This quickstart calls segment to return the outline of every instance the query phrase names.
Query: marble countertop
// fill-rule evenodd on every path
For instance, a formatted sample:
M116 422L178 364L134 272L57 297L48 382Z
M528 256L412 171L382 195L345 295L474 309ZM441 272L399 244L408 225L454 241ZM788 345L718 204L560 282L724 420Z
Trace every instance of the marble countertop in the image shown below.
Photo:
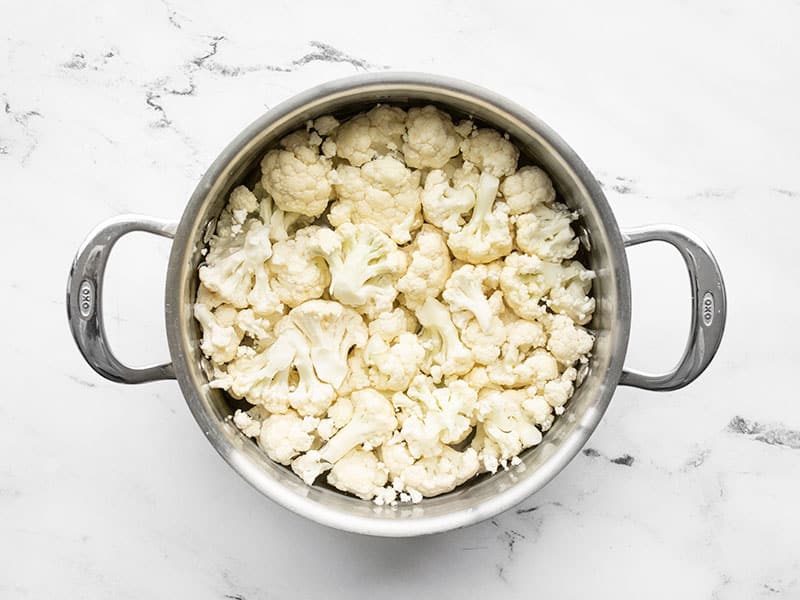
M55 2L7 7L0 26L0 178L6 253L2 281L4 390L0 407L0 598L170 598L227 599L406 597L496 597L743 599L800 597L800 404L793 379L800 328L791 311L800 293L797 260L800 242L792 222L800 216L800 81L800 4L797 0L681 2L530 3L406 2L401 6L318 4L147 0L139 3ZM127 388L101 379L83 361L69 336L63 292L70 262L83 237L98 221L127 211L176 218L205 168L234 134L280 100L332 78L382 69L420 70L467 79L505 95L536 112L577 150L604 186L621 226L673 221L695 231L711 245L724 269L729 296L728 329L718 357L693 386L664 395L621 387L585 451L539 494L496 519L466 529L422 539L384 540L346 534L313 524L267 501L223 464L197 428L174 381ZM138 364L167 358L162 298L168 242L133 234L121 242L110 263L105 302L113 347L127 360ZM630 250L635 309L628 365L660 371L672 365L682 349L688 327L688 285L678 254L654 244Z

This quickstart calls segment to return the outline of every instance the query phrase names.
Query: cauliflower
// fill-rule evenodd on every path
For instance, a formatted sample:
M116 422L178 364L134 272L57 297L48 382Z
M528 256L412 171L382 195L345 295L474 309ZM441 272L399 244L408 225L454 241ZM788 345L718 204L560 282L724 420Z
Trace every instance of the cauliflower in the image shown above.
M447 281L442 297L448 304L451 312L467 311L473 314L478 323L484 331L488 331L494 314L487 297L487 293L497 288L501 269L497 262L490 265L481 264L477 266L469 264L464 265L455 270Z
M292 409L283 414L273 414L266 418L262 424L259 437L259 443L271 459L283 465L289 465L293 459L299 454L310 450L315 440L314 431L318 423L319 419L311 417L302 417Z
M355 448L334 463L327 477L328 483L340 490L351 493L362 499L373 499L387 483L388 477L388 471L385 466L381 464L374 452Z
M497 177L510 176L516 171L519 154L518 149L508 140L495 130L485 128L476 130L461 143L461 148L463 159L477 165L481 172Z
M416 376L405 394L397 393L392 400L394 405L400 412L398 417L402 425L401 436L407 443L409 450L414 457L431 456L440 453L440 444L458 444L468 436L475 422L474 415L478 393L464 381L456 380L451 381L445 386L437 387L432 378L420 374Z
M317 433L320 438L325 441L329 440L336 432L347 424L351 418L353 413L353 406L348 396L340 396L329 408L324 418L321 418L317 426Z
M493 175L482 173L477 188L475 207L469 222L458 231L449 234L447 243L455 257L466 262L485 263L494 261L511 251L512 243L506 204L499 204L492 209L498 190L499 180Z
M252 307L256 313L266 315L282 312L283 307L278 297L271 288L267 266L267 260L272 254L268 228L256 219L250 219L244 226L242 231L243 235L224 238L217 237L212 240L211 250L206 257L206 262L199 270L199 277L205 288L217 294L221 299L237 308Z
M431 497L448 492L475 476L481 470L477 452L471 448L461 452L445 445L440 445L440 452L435 455L414 460L404 443L398 440L385 444L381 449L381 455L384 463L394 478L398 488L418 493L422 496Z
M332 204L328 217L329 222L334 226L339 226L344 223L367 224L372 225L391 237L396 243L405 243L411 240L411 232L422 226L421 203L420 172L407 169L400 160L387 155L368 162L359 168L348 165L339 166L335 173L334 185L338 200Z
M402 308L397 308L392 311L380 315L369 324L369 339L363 353L365 363L369 369L369 375L372 386L379 390L396 391L405 390L419 370L419 363L424 359L425 351L414 332L416 328L416 319Z
M541 432L522 410L522 405L527 396L524 390L488 390L482 390L478 400L478 419L480 423L479 427L488 442L487 446L496 452L496 459L505 460L517 455L524 449L539 444L542 439Z
M314 145L315 141L319 140L319 136L313 137L307 132L297 132L280 141L283 148L269 151L261 162L262 177L261 182L264 188L272 197L279 209L313 217L320 215L327 207L328 203L333 197L333 189L330 181L332 164L330 159L320 154L319 148Z
M310 300L291 310L288 315L293 323L308 339L311 359L316 373L320 380L331 384L335 388L339 388L347 375L347 361L349 352L354 346L363 347L367 341L367 329L361 316L353 310L345 307L338 303L324 300Z
M326 411L335 398L335 392L331 385L320 380L315 373L307 340L287 316L275 326L276 341L263 351L237 358L229 364L226 378L216 382L218 387L228 390L234 397L245 398L252 404L262 405L272 413L286 413L291 407L304 416L318 416Z
M576 213L570 212L565 205L554 202L552 206L545 204L538 204L532 207L528 213L520 215L516 218L516 243L521 251L538 256L543 260L555 262L573 257L579 248L579 241L569 224L577 218Z
M406 113L401 108L379 105L366 113L359 114L337 128L333 135L333 139L336 145L336 155L349 161L351 165L358 167L370 161L375 157L384 155L391 150L398 150L402 144L402 137L406 130Z
M412 108L408 111L407 128L402 149L406 164L411 167L418 168L441 168L453 157L458 154L462 138L454 127L450 116L430 105L420 108Z
M433 376L434 380L440 381L443 376L463 374L469 371L475 362L472 352L461 342L456 328L446 307L433 298L428 298L422 306L416 310L416 315L423 329L421 336L421 342L426 351L426 355L423 370Z
M585 269L579 261L566 261L556 269L551 267L549 274L552 280L546 302L548 307L555 313L566 315L576 323L583 325L589 322L595 310L595 299L588 296L595 275L593 271Z
M500 186L500 190L509 208L510 214L514 215L528 212L538 205L554 203L556 193L552 182L547 174L540 167L530 166L521 167L516 173L507 177Z
M507 304L518 316L524 319L533 320L545 313L546 309L543 298L549 290L548 280L543 273L542 261L536 257L517 253L513 253L506 256L499 280L499 284Z
M272 286L279 299L288 306L294 307L308 300L320 298L330 284L330 274L325 261L310 251L323 231L329 231L316 226L309 226L298 231L293 238L275 243L269 265L273 277Z
M244 435L253 438L257 438L261 432L262 422L270 415L261 407L254 407L246 411L238 409L235 412L232 419L237 428L241 430Z
M485 365L492 364L500 354L500 347L506 340L507 332L506 327L499 315L505 311L502 292L496 290L488 299L488 303L491 313L487 328L482 327L477 319L473 317L471 312L457 312L452 315L454 323L459 330L462 342L472 350L476 362Z
M397 424L392 405L384 395L374 390L365 389L352 393L351 398L353 406L353 413L350 421L343 427L324 445L318 450L312 450L297 458L292 463L292 468L308 485L312 484L321 473L330 469L333 465L354 448L366 444L375 447L388 440Z
M442 291L451 272L451 265L449 253L444 237L436 228L426 224L422 228L406 251L409 258L409 264L406 273L398 280L396 288L402 295L402 301L408 308L415 309L421 306L428 297L437 297Z
M322 229L310 249L311 254L322 257L328 264L331 275L330 294L342 303L355 308L372 319L381 313L390 310L397 295L396 280L406 271L406 258L390 238L371 225L354 225L346 222L334 231Z
M553 182L540 167L517 167L519 152L507 135L452 118L432 105L407 110L379 105L342 123L332 116L320 116L285 137L261 161L261 179L252 187L234 186L215 224L208 229L194 308L209 386L253 405L230 416L233 424L275 461L288 466L309 485L326 473L329 486L380 505L414 502L452 490L480 472L521 463L517 454L539 442L571 399L587 365L595 338L585 328L596 307L590 291L595 274L573 258L580 247L571 223L579 216L557 201Z
M235 308L227 303L212 309L205 304L199 302L194 305L194 316L201 326L203 331L201 349L205 355L215 362L222 364L234 359L244 334L237 324L237 312Z
M591 351L594 341L591 334L581 327L576 327L574 322L569 317L561 315L552 315L545 318L545 324L548 334L547 348L558 361L564 364L570 365L584 358Z
M447 170L434 170L427 174L421 196L421 200L424 216L427 221L449 233L456 233L465 223L464 216L475 207L479 178L479 174L471 163L466 163L453 170L452 175L448 175Z

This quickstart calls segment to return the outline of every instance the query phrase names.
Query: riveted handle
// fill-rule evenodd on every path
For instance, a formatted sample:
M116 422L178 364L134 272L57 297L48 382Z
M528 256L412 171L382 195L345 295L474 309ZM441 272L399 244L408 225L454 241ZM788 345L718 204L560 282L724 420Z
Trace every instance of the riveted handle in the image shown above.
M67 288L67 313L72 334L82 354L90 366L102 376L112 381L129 384L176 378L171 363L139 368L128 367L117 359L110 348L105 330L101 303L104 273L110 252L117 241L125 234L136 231L146 232L169 238L173 238L177 227L177 222L138 215L123 215L109 220L101 224L91 232L78 251L70 272Z
M720 267L705 243L690 232L672 225L653 225L624 231L622 235L626 247L653 241L662 241L670 244L678 250L685 262L690 279L692 306L690 334L683 354L677 365L669 372L657 375L628 370L623 371L619 384L657 391L668 391L682 388L696 379L706 368L714 356L721 342L725 325L727 308L726 293Z

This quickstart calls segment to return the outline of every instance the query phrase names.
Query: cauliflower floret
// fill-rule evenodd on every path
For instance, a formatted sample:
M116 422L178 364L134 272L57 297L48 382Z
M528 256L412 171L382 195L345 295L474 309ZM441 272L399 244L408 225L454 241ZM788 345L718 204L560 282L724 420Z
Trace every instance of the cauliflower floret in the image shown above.
M339 121L334 117L330 115L324 115L314 120L312 126L314 130L316 130L319 135L324 137L332 134L339 126Z
M490 365L500 356L500 347L506 340L507 333L505 325L499 315L506 311L502 292L496 290L488 299L488 304L491 311L488 327L483 328L471 312L455 312L452 316L454 323L459 330L462 342L472 350L476 362L485 365Z
M365 363L369 368L369 375L372 386L379 390L396 391L405 390L419 370L419 363L424 359L425 351L415 334L417 323L415 318L403 308L397 308L392 311L381 314L369 324L369 339L363 353Z
M301 417L296 411L290 410L283 414L272 414L264 420L260 432L259 443L271 459L281 464L289 465L296 456L311 449L315 441L314 431L318 424L319 419L311 417Z
M323 300L311 300L291 310L288 315L296 327L305 335L309 342L311 358L314 364L314 369L319 379L332 385L337 389L341 386L347 374L347 361L350 350L354 347L363 347L367 341L367 329L362 318L358 313L335 302Z
M545 313L546 309L543 298L549 290L548 280L543 273L543 262L535 256L513 253L506 256L500 277L499 284L507 304L518 316L524 319L533 320Z
M225 238L213 238L211 245L211 249L206 258L206 264L200 267L199 276L204 286L224 300L237 308L246 308L250 305L257 314L267 315L282 312L283 307L278 297L271 288L267 266L267 261L272 254L272 248L269 238L269 229L256 219L251 219L244 225L243 234Z
M466 262L475 263L488 263L505 255L512 250L512 241L506 205L499 203L493 208L500 181L493 175L482 173L480 178L476 195L475 207L469 222L458 231L449 234L447 243L455 257Z
M330 274L324 260L309 251L315 245L321 231L329 231L316 226L309 226L298 231L293 238L275 243L269 265L273 276L272 285L279 299L288 306L294 307L306 301L321 297L330 283Z
M397 159L388 155L374 159L359 168L344 164L336 169L334 186L339 199L332 204L328 217L329 222L335 227L345 223L368 224L378 228L398 243L405 243L411 240L411 232L422 226L420 173L407 168Z
M549 292L546 304L553 312L567 316L577 323L583 325L590 321L595 309L595 299L588 296L595 273L584 268L580 262L575 260L562 263L558 269L550 269L550 275L553 280Z
M498 460L506 460L517 455L524 449L539 444L542 439L541 432L522 410L522 404L527 398L525 390L495 390L487 389L480 392L478 403L478 419L481 423L479 426L486 438L496 446Z
M333 465L354 448L366 444L375 448L390 438L397 424L392 405L384 395L372 389L363 389L352 394L353 414L351 420L318 450L312 450L294 460L291 467L309 486L323 472L330 469Z
M194 305L194 317L201 325L203 333L201 347L202 352L213 361L221 364L231 361L236 357L238 347L244 335L242 331L237 325L237 312L235 308L227 303L212 309L206 305L199 302Z
M418 168L441 168L453 157L458 154L462 138L454 127L450 116L430 105L422 108L412 108L408 111L407 130L402 148L406 164L411 167Z
M327 263L331 274L330 294L344 304L352 306L372 319L381 313L391 309L397 295L396 280L406 271L406 256L389 237L371 225L354 225L346 222L334 231L322 229L309 249L311 254L322 257Z
M313 144L318 140L320 136L312 137L308 132L300 131L284 138L281 143L284 149L274 149L268 152L261 163L262 176L261 181L264 188L273 198L277 206L282 210L314 217L324 212L333 196L333 189L330 181L332 164L330 159L320 154L319 148Z
M475 205L479 179L479 174L472 163L464 163L448 175L447 165L444 170L432 170L426 177L421 196L423 212L426 220L446 232L451 233L457 232L465 223L464 217Z
M517 387L546 381L558 376L558 366L555 360L544 350L538 350L545 346L547 339L543 326L538 322L519 319L514 314L514 318L505 318L505 325L507 338L502 345L500 359L487 367L487 374L492 383L500 386ZM542 351L546 356L541 356Z
M348 359L348 372L343 384L336 390L340 397L348 395L355 391L363 389L371 386L369 369L365 362L362 349L356 348L351 353Z
M416 491L427 498L448 492L475 476L480 471L480 463L476 452L472 447L461 452L442 444L440 453L434 456L421 458L403 470L400 478L409 492Z
M485 332L489 330L494 312L486 295L498 287L501 268L499 263L493 263L489 265L482 264L478 265L465 264L454 271L447 281L442 297L447 303L452 313L467 311L473 315Z
M246 335L255 341L260 349L264 349L274 341L273 327L283 315L280 313L276 313L267 317L256 315L252 309L246 309L238 312L236 316L236 326Z
M283 211L275 205L271 197L263 188L260 182L255 184L253 194L261 200L258 209L258 213L263 223L269 226L269 234L270 240L274 242L287 240L299 229L308 225L312 218L298 213Z
M408 268L404 276L399 279L396 286L398 291L402 294L402 302L411 309L415 309L421 306L428 297L437 297L442 291L451 272L451 265L449 251L443 235L436 228L426 224L422 228L406 251L410 259Z
M429 297L422 306L416 310L416 316L423 328L421 336L421 342L426 351L426 355L423 370L432 375L435 381L440 381L443 376L455 375L467 373L472 367L475 361L472 352L461 341L455 326L446 307L438 301Z
M329 408L324 418L321 418L317 427L317 435L324 441L329 440L336 432L347 424L351 418L353 413L353 406L348 396L340 396Z
M349 452L334 464L327 477L328 483L340 490L351 493L360 498L367 500L371 499L378 495L387 482L388 478L388 471L385 465L381 464L374 452L356 448Z
M545 204L538 204L532 207L529 213L519 215L516 219L516 245L524 252L535 255L544 260L555 262L573 257L579 248L579 241L570 225L577 217L577 213L570 212L565 205L553 202L552 207Z
M353 165L358 167L368 162L377 156L385 155L389 150L399 150L402 144L402 137L406 129L406 113L400 108L382 105L378 105L366 113L359 114L337 128L333 136L336 147L336 155L345 159Z
M574 390L574 383L577 377L577 372L575 368L569 367L563 372L559 378L549 381L544 385L543 394L545 399L549 405L555 408L562 407L572 397Z
M257 438L261 431L263 421L270 415L261 407L256 406L246 411L238 409L235 412L232 419L237 428L241 430L244 435L253 438Z
M414 458L438 454L441 450L441 444L458 444L467 437L475 424L475 410L478 393L464 381L452 380L445 386L436 386L432 378L421 374L416 376L405 394L400 393L393 395L392 402L399 413L398 418L402 425L401 436L407 443L409 450Z
M461 148L463 159L478 166L482 173L487 173L496 177L500 177L512 175L516 169L519 151L512 143L495 130L491 129L477 129L461 143Z
M521 168L515 173L504 180L500 187L502 193L512 215L529 212L537 205L554 203L556 192L549 177L540 167L526 166Z
M258 198L246 187L240 185L233 189L229 196L228 202L222 211L217 221L215 230L218 237L229 237L237 235L242 229L243 224L247 221L249 216L258 210Z
M546 315L545 326L548 332L547 348L557 360L564 364L571 365L580 360L585 360L586 355L590 352L594 343L594 339L590 333L580 326L576 326L571 318L561 315Z
M550 429L555 419L553 412L553 407L546 401L544 397L536 392L535 388L531 388L522 393L527 394L521 405L522 409L543 432Z
M425 350L414 333L402 333L391 344L379 336L371 336L364 350L364 360L369 367L370 381L375 388L380 390L397 391L406 389L414 376L419 372L419 363L425 358Z
M284 317L275 327L276 341L266 349L253 355L247 355L237 358L229 364L226 378L215 382L215 387L226 389L236 398L245 398L252 404L262 405L272 413L286 413L291 407L304 416L318 416L326 411L336 396L332 386L320 380L315 373L307 340L288 317Z

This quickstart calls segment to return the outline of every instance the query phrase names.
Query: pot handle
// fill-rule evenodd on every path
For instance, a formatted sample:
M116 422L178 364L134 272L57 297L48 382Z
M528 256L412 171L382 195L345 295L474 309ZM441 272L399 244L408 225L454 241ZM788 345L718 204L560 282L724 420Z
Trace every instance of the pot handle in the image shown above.
M67 286L67 314L72 334L84 358L97 373L114 382L133 384L175 378L173 367L171 363L140 368L127 367L117 359L110 348L106 334L101 303L104 273L109 255L116 242L125 234L136 231L142 231L170 238L174 237L178 222L139 215L123 215L103 222L91 232L78 251L71 269Z
M667 391L679 389L694 381L706 368L714 356L720 344L725 326L727 308L726 293L721 270L715 258L704 242L688 231L676 226L659 224L622 231L623 242L626 247L653 241L664 241L675 247L684 259L689 274L692 299L691 328L685 350L677 365L666 374L655 375L624 369L619 384L657 391Z

